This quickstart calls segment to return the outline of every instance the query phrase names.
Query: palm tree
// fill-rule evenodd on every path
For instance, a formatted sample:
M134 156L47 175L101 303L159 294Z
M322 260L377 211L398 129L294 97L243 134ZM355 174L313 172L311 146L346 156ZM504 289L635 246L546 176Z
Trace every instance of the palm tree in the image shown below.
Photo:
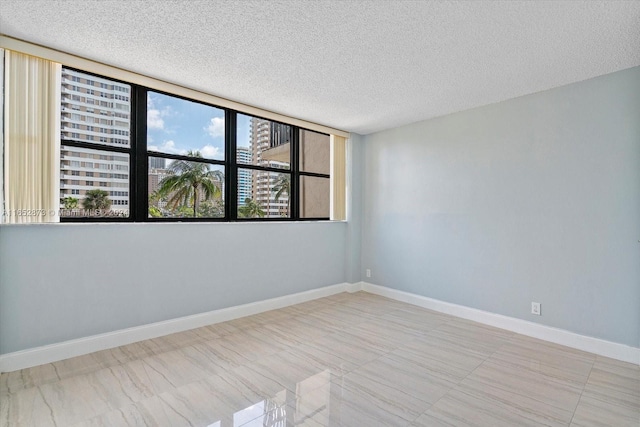
M64 207L64 209L68 210L72 210L77 208L79 203L79 199L72 197L66 197L62 200Z
M202 202L199 207L198 214L200 217L213 218L224 217L225 206L223 200L219 199L213 201L209 201L207 200Z
M290 175L286 174L279 174L277 178L274 183L273 190L276 191L275 196L275 201L279 201L280 197L285 196L287 197L287 208L290 209L290 198L289 198L291 182L290 181Z
M169 205L174 209L183 206L192 208L193 214L193 218L197 216L198 208L201 198L207 200L221 196L221 184L224 180L224 176L222 172L217 170L210 170L210 165L206 163L183 160L174 160L168 168L171 174L163 179L159 184L157 192L159 197L167 197ZM202 158L200 151L189 151L185 156L197 158Z
M108 192L100 189L94 189L86 192L85 197L82 201L83 208L89 210L105 209L105 210L110 208L112 203L108 196Z
M158 208L155 206L149 206L148 211L148 215L151 217L157 218L162 217L162 213L159 208Z
M246 198L244 202L244 206L239 207L238 210L239 216L245 218L253 218L260 217L260 218L265 216L265 212L257 202L250 198Z

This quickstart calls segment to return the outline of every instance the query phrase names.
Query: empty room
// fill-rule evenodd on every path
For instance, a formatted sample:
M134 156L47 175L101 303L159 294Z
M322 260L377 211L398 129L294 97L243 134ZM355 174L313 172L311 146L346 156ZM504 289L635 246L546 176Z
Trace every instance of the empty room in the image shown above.
M0 426L201 426L205 427L380 426L640 426L640 1L396 1L4 0L0 6L0 205Z

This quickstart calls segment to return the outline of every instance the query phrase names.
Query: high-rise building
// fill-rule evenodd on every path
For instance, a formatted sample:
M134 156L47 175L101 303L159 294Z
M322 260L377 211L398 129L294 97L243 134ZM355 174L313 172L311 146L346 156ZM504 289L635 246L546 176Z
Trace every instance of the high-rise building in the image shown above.
M63 68L61 83L61 140L95 143L100 145L126 147L130 146L130 86L102 78ZM118 211L127 211L129 207L129 154L105 151L86 147L67 146L63 143L61 149L60 194L62 206L66 197L78 198L80 208L87 191L98 189L106 191L112 204L110 209Z
M237 194L238 194L237 200L238 206L245 206L245 200L252 197L252 174L249 169L239 168L238 171ZM252 164L252 153L250 148L246 147L239 147L237 149L237 160L238 164Z
M166 159L157 157L149 157L148 174L148 194L153 195L160 186L160 182L166 177L170 175L166 168ZM167 203L165 199L150 199L149 202L150 206L154 206L162 209L166 207Z
M270 134L269 147L274 148L289 143L291 138L291 130L290 126L285 124L279 123L269 122L270 126Z
M283 124L272 122L268 120L252 117L250 125L250 142L253 165L277 168L289 170L290 156L291 127ZM289 195L287 191L276 199L276 192L272 190L277 186L279 180L288 178L289 174L283 175L276 172L253 170L252 197L263 209L267 217L289 216Z
M148 192L151 196L160 186L160 182L166 177L170 175L170 172L166 169L154 169L148 169Z
M157 157L149 157L149 169L165 169L166 167L166 160L165 158Z
M169 170L162 168L152 168L150 167L148 171L148 195L153 196L156 191L160 186L160 182L166 177L170 175ZM166 199L158 199L150 197L149 202L149 206L154 206L158 208L163 209L168 205ZM149 158L152 160L157 158ZM160 165L159 161L156 165Z

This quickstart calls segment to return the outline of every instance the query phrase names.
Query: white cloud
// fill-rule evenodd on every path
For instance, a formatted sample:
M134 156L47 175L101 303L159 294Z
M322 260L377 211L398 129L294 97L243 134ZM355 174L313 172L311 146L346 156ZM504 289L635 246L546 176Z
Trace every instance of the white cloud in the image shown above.
M155 99L154 101L155 96L151 93L149 93L147 99L147 109L155 109Z
M225 126L225 122L224 118L214 117L213 119L212 117L208 126L203 129L213 138L224 137Z
M179 149L175 146L175 142L172 140L168 140L163 143L161 147L160 147L163 152L174 154L186 154L186 150L180 149Z
M164 129L164 121L161 116L162 116L160 110L154 109L149 109L147 115L147 125L148 129L153 129L160 130Z
M164 118L175 116L175 114L170 105L163 106L155 106L159 103L162 104L162 100L160 100L155 96L150 93L147 99L147 128L155 130L163 130L168 133L172 133L166 128Z
M203 147L202 147L200 151L200 152L204 158L215 159L220 159L222 158L222 154L220 149L211 145L207 145Z

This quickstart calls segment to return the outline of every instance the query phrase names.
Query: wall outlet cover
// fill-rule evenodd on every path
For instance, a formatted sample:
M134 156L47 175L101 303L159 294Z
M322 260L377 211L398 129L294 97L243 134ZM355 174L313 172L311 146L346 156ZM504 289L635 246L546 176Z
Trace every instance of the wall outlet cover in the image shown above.
M536 302L532 302L531 305L531 312L532 314L540 316L541 314L541 304Z

